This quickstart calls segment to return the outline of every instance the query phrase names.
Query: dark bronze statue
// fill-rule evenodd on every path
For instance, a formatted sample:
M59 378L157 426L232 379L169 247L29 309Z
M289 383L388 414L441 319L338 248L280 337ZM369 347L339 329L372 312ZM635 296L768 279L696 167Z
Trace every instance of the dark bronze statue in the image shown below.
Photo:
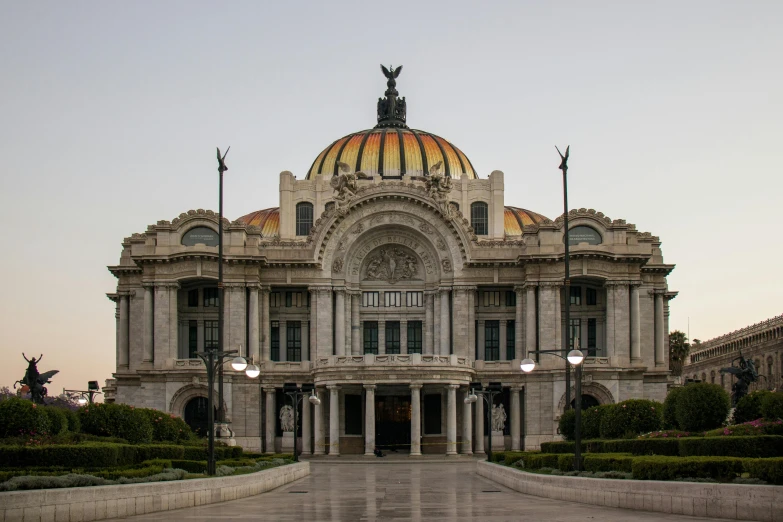
M15 382L14 389L17 383L28 387L31 394L32 401L38 404L44 404L44 398L47 394L47 390L44 385L50 383L50 379L60 371L56 370L40 373L37 368L37 364L42 358L41 354L38 359L34 357L27 359L23 352L23 357L28 363L28 367L23 379Z
M562 154L557 146L556 145L556 150L557 150L561 158L561 163L559 167L560 170L564 171L564 173L566 172L568 168L567 163L569 157L570 145L569 145L566 150L565 155Z
M219 148L217 148L217 159L219 163L219 169L218 169L221 174L229 169L227 167L225 164L225 158L230 150L230 146L229 146L226 151L221 158L221 152Z
M396 87L396 79L399 75L401 71L402 67L401 65L395 69L391 64L388 69L383 65L381 63L381 68L384 75L388 79L387 86L390 90Z
M732 404L734 408L741 398L748 394L749 385L759 380L759 375L754 363L751 359L745 359L740 351L739 357L732 360L732 366L720 370L721 373L728 373L734 375L737 380L732 386ZM735 361L739 361L739 367L733 365Z

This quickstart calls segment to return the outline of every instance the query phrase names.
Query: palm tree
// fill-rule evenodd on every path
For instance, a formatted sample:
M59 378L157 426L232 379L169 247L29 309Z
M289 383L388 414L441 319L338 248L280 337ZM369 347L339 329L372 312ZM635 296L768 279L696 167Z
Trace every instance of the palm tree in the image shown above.
M687 336L683 332L676 330L669 334L669 363L672 375L679 376L682 374L682 367L690 351L690 345L688 342Z

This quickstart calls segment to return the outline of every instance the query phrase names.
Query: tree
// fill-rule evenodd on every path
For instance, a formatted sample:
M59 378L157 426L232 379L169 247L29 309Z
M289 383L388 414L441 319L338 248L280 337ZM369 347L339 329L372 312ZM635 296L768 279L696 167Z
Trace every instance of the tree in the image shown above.
M672 375L679 376L682 374L682 368L690 351L690 345L688 342L687 336L683 332L676 330L669 334L669 364Z

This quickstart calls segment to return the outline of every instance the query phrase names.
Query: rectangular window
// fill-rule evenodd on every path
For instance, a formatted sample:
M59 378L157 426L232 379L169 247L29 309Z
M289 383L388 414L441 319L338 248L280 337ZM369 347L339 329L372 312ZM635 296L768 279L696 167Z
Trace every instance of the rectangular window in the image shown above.
M301 321L288 321L286 324L286 360L293 362L301 362Z
M483 291L483 307L495 306L500 307L500 291Z
M301 307L303 303L303 297L302 292L297 292L289 291L285 293L285 306L290 308L291 307Z
M410 291L406 293L406 303L408 307L423 307L423 292L416 292Z
M198 307L199 299L199 293L198 289L188 290L187 297L187 306L191 308Z
M570 286L570 304L576 306L581 305L581 286Z
M281 293L279 292L270 292L270 307L273 308L279 308L281 305Z
M280 361L280 336L279 321L271 321L270 334L270 359L273 361Z
M588 331L587 348L588 356L596 356L597 348L597 319L593 318L588 318Z
M408 321L407 326L407 350L408 354L415 353L422 354L422 321Z
M593 288L586 288L586 305L590 306L594 306L597 305L597 289Z
M344 397L345 405L345 435L362 435L362 419L363 415L362 406L362 399L361 395L346 394Z
M485 361L495 361L499 360L499 336L500 330L499 325L499 321L495 320L485 321Z
M400 354L400 321L387 321L385 324L385 350L387 354Z
M514 291L506 291L505 294L505 306L508 307L515 307L516 305L516 292Z
M193 359L198 358L196 354L198 350L198 324L196 320L192 320L188 322L188 354L189 358Z
M378 321L363 321L363 338L364 354L378 354Z
M476 235L488 235L488 205L483 202L476 202L471 205L471 225L473 228Z
M204 328L205 350L218 349L218 321L214 321L204 321Z
M431 435L434 434L441 434L441 394L429 394L424 396L424 424L425 434Z
M571 319L570 322L571 326L570 330L569 345L570 349L575 349L575 343L578 347L583 348L581 337L581 319Z
M204 288L203 291L204 307L218 307L219 305L218 301L219 297L218 288Z
M516 358L515 353L515 321L511 320L506 322L506 360L513 360Z
M384 301L386 307L397 307L401 306L401 292L397 291L387 291L383 293L385 297Z
M367 307L379 307L379 292L362 292L362 306Z

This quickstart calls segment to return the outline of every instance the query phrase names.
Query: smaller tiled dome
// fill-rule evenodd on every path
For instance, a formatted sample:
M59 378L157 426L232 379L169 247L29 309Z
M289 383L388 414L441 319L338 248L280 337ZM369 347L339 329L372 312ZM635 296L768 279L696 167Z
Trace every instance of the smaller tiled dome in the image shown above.
M504 219L504 227L505 235L512 236L522 235L524 226L529 225L537 224L546 219L545 217L537 213L525 209L509 206L505 206Z
M262 237L271 237L277 235L279 232L279 207L275 207L262 210L256 211L241 217L236 220L246 225L252 225L260 228L262 232Z

